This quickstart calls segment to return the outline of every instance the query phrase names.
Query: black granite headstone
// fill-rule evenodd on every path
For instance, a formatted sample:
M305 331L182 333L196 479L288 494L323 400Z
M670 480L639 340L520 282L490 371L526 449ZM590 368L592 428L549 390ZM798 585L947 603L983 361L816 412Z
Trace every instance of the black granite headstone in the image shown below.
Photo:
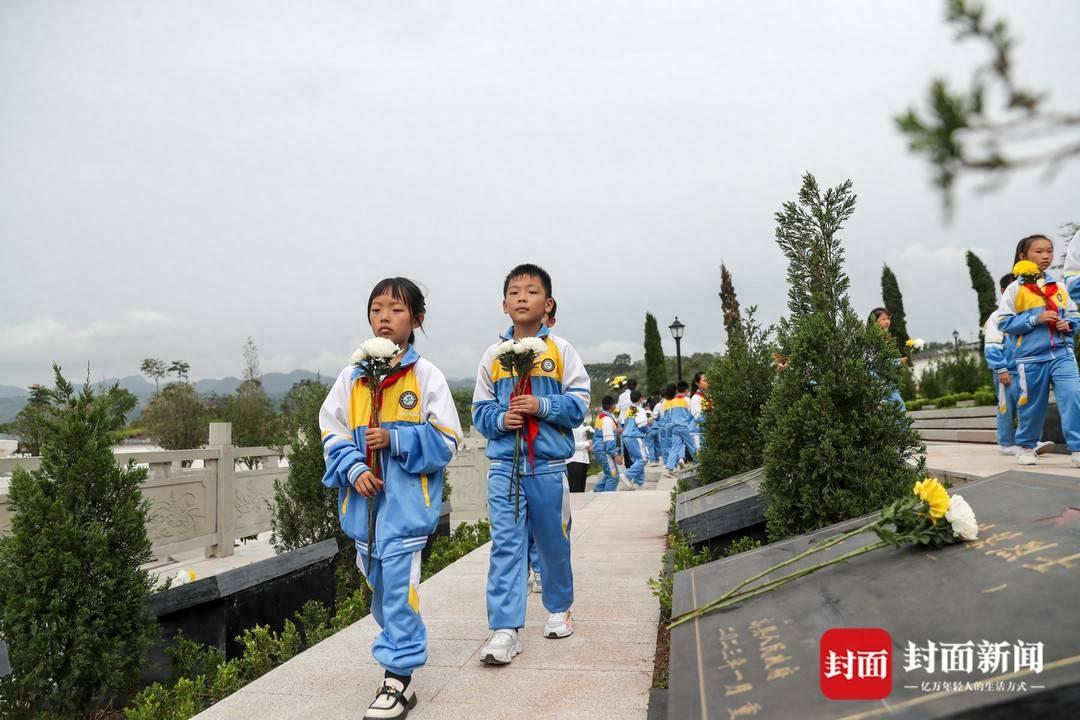
M758 493L763 476L763 470L759 468L739 475L692 489L676 495L675 520L680 530L691 535L695 546L707 545L713 549L722 549L733 541L745 536L760 539L764 537L766 499Z
M972 506L980 523L979 540L930 550L913 547L879 549L808 575L776 590L678 626L672 630L669 706L671 718L850 718L1080 718L1080 475L1056 475L1012 471L964 486L959 491ZM673 612L676 616L718 597L742 580L805 550L810 544L866 522L865 517L685 571L676 575ZM874 675L872 664L857 667L841 653L830 668L820 639L833 628L880 628L889 634L885 645L891 660L891 689L883 699L837 700L825 697L821 680ZM784 574L877 540L865 534L783 569ZM1035 648L1042 654L1036 673Z

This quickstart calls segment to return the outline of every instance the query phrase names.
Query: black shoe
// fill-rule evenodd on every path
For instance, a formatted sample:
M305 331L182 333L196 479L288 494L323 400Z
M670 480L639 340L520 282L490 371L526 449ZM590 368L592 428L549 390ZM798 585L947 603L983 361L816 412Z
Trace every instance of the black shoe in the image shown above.
M385 678L382 685L378 690L375 699L364 716L364 720L398 720L407 717L410 710L416 706L417 700L410 683L410 687L405 687L401 681L393 678Z

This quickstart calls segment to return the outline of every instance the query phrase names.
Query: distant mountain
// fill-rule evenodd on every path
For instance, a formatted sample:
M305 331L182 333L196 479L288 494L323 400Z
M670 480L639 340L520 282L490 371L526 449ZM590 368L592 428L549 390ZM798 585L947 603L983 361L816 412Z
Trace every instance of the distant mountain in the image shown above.
M0 399L13 398L24 398L28 397L28 391L24 388L5 385L0 385Z
M308 370L298 369L287 373L273 372L264 374L261 379L265 390L275 405L280 405L282 399L295 383L305 379L315 379L317 374ZM145 406L155 391L154 383L139 375L132 375L121 378L111 378L91 383L96 387L100 385L110 386L115 382L122 388L132 392L139 400L140 409ZM28 397L26 389L0 384L0 424L12 421L25 404ZM197 380L194 384L196 391L204 395L214 394L227 395L234 393L241 383L240 379L232 376L226 378ZM158 386L163 388L171 379L163 379ZM323 377L324 383L329 383L335 378ZM76 389L81 389L82 384L76 384Z

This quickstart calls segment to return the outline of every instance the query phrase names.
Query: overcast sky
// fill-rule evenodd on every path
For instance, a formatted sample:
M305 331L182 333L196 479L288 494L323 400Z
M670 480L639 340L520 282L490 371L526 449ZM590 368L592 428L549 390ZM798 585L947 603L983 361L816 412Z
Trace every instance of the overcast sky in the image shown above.
M982 47L953 43L940 0L876 2L358 2L2 0L0 18L0 385L48 381L53 359L78 379L90 361L94 378L136 374L143 356L188 360L195 378L239 375L247 335L260 347L263 371L305 368L333 375L367 335L364 303L375 280L405 274L428 288L429 314L418 348L452 377L472 375L483 349L508 322L500 310L502 276L516 262L535 261L553 273L560 328L588 361L607 361L620 351L641 357L644 313L653 312L663 328L677 315L687 326L683 352L720 351L719 264L728 263L742 305L757 304L770 323L785 311L784 264L773 237L773 213L795 193L806 169L830 186L851 177L860 201L845 235L853 304L862 313L880 303L880 265L892 266L904 291L910 333L929 339L976 335L977 313L962 254L973 248L997 274L1007 271L1016 239L1080 218L1080 161L1047 186L1032 174L1014 176L1003 191L982 196L963 186L953 224L946 225L925 164L908 154L891 118L923 95L934 73L964 79ZM1073 111L1080 96L1080 5L1073 0L1020 3L991 2L1022 39L1017 55L1019 78Z

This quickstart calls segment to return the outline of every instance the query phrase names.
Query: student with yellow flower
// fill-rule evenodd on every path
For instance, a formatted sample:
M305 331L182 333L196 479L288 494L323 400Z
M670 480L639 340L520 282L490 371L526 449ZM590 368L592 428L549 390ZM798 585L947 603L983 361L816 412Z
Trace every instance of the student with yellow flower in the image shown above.
M1051 384L1054 390L1064 436L1071 452L1073 465L1080 468L1080 379L1075 358L1073 337L1080 319L1080 314L1067 289L1046 272L1054 257L1053 242L1043 235L1032 235L1021 240L1017 247L1013 272L1016 279L1003 293L998 310L998 326L1014 347L1018 380L1018 425L1016 437L1018 464L1037 465L1035 449L1045 421Z

